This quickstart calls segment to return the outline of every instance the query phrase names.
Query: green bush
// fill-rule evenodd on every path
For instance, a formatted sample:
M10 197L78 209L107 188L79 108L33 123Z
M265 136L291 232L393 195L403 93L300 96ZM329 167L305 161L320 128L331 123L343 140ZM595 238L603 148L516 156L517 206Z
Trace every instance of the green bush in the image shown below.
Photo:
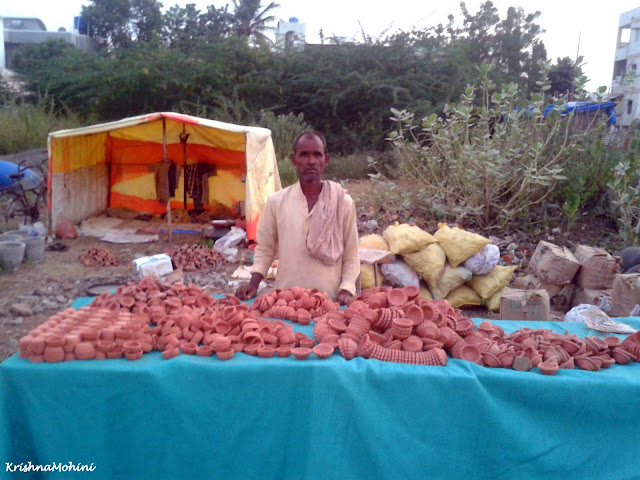
M566 102L566 98L554 99L543 94L548 88L548 81L540 81L541 93L524 100L515 84L508 84L497 90L488 77L488 67L484 66L481 85L468 87L458 103L449 105L442 117L433 114L417 122L411 112L392 110L396 129L388 136L400 157L403 172L421 186L414 201L422 210L447 221L472 223L482 227L504 226L511 221L527 215L530 208L556 198L564 185L569 170L576 177L583 177L599 170L601 165L585 167L577 163L583 160L590 141L604 134L600 124L576 128L573 114L560 115L560 107ZM587 184L576 181L577 195L586 195ZM556 107L545 117L543 113L550 103Z
M34 102L23 101L13 96L7 95L0 99L0 155L10 154L37 148L45 148L47 144L47 139L49 132L81 126L80 120L68 111L60 111L55 108L53 100L49 96L40 97Z

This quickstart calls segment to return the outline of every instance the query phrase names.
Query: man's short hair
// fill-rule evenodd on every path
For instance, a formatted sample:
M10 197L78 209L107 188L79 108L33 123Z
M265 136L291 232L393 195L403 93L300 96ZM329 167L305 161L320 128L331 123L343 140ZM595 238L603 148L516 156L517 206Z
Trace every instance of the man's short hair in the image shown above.
M326 140L324 136L321 132L313 130L315 131L307 131L302 133L295 138L293 142L293 154L295 155L299 141L306 136L314 136L318 138L322 142L325 154L328 154Z

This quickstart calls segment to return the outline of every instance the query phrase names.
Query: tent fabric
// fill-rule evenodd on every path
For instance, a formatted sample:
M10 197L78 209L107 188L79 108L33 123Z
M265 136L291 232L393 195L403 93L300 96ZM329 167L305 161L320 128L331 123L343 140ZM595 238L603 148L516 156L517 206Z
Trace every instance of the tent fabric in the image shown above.
M268 196L281 188L274 148L270 130L264 128L243 126L169 112L159 112L81 128L51 132L48 138L49 170L49 209L54 230L62 213L73 222L79 222L110 207L121 207L144 213L159 214L167 211L158 178L166 177L167 167L172 166L179 179L171 190L170 208L184 208L184 165L204 165L203 171L215 172L201 178L210 197L204 199L204 208L219 213L232 213L237 203L244 200L248 239L254 240L259 217ZM189 134L185 148L180 142L180 134ZM167 166L164 162L164 134L166 130ZM193 198L188 197L186 209L194 208Z

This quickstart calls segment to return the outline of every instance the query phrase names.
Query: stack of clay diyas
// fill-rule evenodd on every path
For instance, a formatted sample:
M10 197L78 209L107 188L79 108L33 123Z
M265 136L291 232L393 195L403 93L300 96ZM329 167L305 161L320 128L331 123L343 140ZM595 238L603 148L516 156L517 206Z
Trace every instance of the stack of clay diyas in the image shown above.
M331 300L324 294L315 289L306 289L299 287L293 287L286 290L276 290L268 294L258 296L252 303L251 310L256 316L260 316L266 318L275 318L288 320L299 323L303 325L309 324L311 320L327 313L339 310L339 305Z
M180 247L170 249L165 251L171 258L177 269L181 268L185 271L194 271L217 266L225 261L222 254L205 245L199 244L188 245L183 243Z

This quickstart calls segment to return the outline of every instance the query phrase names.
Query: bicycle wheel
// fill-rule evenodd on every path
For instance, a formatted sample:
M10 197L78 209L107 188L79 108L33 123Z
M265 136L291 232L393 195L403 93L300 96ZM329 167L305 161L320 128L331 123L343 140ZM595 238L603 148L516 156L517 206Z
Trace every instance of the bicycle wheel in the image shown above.
M21 225L26 224L28 210L21 196L13 192L5 192L0 195L0 231L4 232L5 231L16 229Z

